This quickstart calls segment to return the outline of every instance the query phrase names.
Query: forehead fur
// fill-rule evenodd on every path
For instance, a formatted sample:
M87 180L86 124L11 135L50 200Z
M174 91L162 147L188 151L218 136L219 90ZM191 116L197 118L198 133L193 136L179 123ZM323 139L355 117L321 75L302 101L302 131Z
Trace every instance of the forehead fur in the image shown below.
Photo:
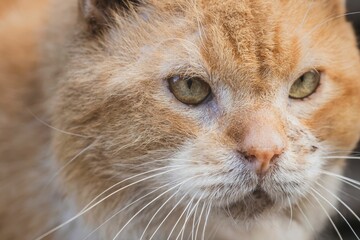
M260 75L272 71L276 74L289 74L295 67L298 60L302 42L308 39L302 39L312 28L326 20L332 15L340 14L341 10L337 1L328 1L324 2L318 1L274 1L251 1L247 0L241 1L227 0L222 2L214 1L204 1L203 5L203 9L205 17L204 23L210 30L208 34L212 39L208 45L215 53L218 57L225 54L228 48L232 50L221 59L217 59L213 61L222 63L229 59L233 60L234 63L248 73L258 74ZM216 41L222 41L222 46Z
M159 42L175 36L179 39L189 40L189 35L194 34L199 39L191 38L190 42L195 42L202 50L202 56L207 64L214 69L226 64L230 69L222 69L228 71L241 70L238 74L248 74L247 78L258 78L272 70L277 75L285 75L294 70L303 44L311 37L318 35L325 26L320 26L331 17L342 13L342 5L337 1L269 1L263 0L252 1L246 0L242 1L226 0L221 2L208 0L209 1L150 1L140 12L140 28L133 31L138 33L138 40L124 43L139 44L139 48ZM151 43L144 41L147 35L152 38ZM121 24L121 28L126 30L129 24ZM129 39L134 37L132 33L126 33ZM329 21L326 26L340 21ZM134 19L130 18L131 26L134 26ZM155 28L161 29L157 33L153 32ZM308 33L315 28L314 33ZM176 54L180 56L179 49ZM152 33L146 33L147 29ZM198 50L194 49L193 54Z

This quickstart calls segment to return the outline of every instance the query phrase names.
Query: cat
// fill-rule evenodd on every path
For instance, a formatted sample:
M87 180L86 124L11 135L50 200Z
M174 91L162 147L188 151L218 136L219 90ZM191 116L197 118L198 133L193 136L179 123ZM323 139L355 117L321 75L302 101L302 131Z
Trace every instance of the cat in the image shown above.
M116 0L79 0L55 1L37 0L9 2L0 10L0 31L2 38L0 69L0 239L120 239L127 240L214 239L218 240L259 239L314 239L336 212L336 204L341 200L340 183L350 181L342 177L346 157L355 146L360 136L360 60L352 27L345 19L345 3L341 0L298 1L266 0Z

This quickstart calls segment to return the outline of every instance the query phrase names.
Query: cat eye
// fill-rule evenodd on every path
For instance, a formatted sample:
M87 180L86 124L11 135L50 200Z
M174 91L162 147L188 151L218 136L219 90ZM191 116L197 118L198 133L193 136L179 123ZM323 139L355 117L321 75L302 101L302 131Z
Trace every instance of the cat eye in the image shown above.
M170 90L178 100L185 104L192 105L198 105L204 101L211 93L211 89L209 85L199 77L189 77L175 76L168 79Z
M297 99L303 99L308 97L315 93L315 92L320 84L321 75L322 74L317 71L314 70L307 72L304 74L298 79L295 82L292 86L289 94L290 98Z

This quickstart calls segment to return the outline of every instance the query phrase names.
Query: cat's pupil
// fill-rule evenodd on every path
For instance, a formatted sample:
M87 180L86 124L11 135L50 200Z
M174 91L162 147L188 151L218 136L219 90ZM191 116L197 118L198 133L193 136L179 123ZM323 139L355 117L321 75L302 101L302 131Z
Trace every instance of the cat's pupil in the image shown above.
M187 85L189 89L191 89L193 82L194 81L190 79L187 81Z

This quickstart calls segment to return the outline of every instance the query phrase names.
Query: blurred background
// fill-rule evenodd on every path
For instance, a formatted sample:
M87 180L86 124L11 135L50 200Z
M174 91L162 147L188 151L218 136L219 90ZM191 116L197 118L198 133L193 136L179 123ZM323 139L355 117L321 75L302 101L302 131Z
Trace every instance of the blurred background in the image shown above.
M347 4L348 12L350 14L353 12L355 12L360 11L360 0L347 0ZM359 14L353 13L355 14L351 15L348 16L348 19L354 23L354 25L358 31L358 34L360 34L360 18Z
M352 209L360 216L360 190L348 185L346 187L345 184L343 190L340 194L340 198ZM360 0L347 0L348 18L354 26L357 33L358 39L358 45L360 48ZM344 240L355 240L359 239L355 235L344 220L343 218L338 215L336 219L336 226L338 226L340 232ZM346 172L346 176L355 180L360 181L360 158L358 159L348 160L348 164ZM339 203L339 208L342 213L352 226L353 229L360 238L360 221L350 212L343 206ZM323 233L320 239L325 240L331 240L340 239L338 235L331 224ZM360 157L360 142L357 148L352 155Z

